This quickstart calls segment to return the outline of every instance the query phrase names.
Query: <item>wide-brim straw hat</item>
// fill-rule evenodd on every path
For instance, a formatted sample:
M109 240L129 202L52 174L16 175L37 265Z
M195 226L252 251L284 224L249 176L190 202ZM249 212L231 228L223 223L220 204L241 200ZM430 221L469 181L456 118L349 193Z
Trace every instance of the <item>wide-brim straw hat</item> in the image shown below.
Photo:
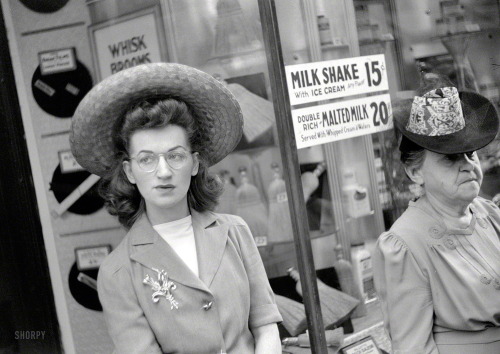
M459 130L450 134L440 135L434 135L418 134L408 129L409 127L408 123L412 114L412 104L415 105L415 99L409 99L401 101L393 107L395 126L403 135L400 147L400 151L412 151L420 147L441 154L454 154L470 152L478 150L486 146L496 137L499 127L499 120L497 111L493 104L485 97L475 92L462 91L462 92L457 91L463 117L464 126Z
M240 107L233 95L222 83L206 73L185 65L173 63L154 63L140 65L119 72L105 79L92 88L79 104L72 119L70 135L71 150L77 162L88 171L102 177L108 176L117 162L114 137L122 123L125 112L133 105L148 98L172 98L185 102L193 113L198 131L207 145L199 153L209 166L219 162L233 150L241 139L243 128L243 118Z

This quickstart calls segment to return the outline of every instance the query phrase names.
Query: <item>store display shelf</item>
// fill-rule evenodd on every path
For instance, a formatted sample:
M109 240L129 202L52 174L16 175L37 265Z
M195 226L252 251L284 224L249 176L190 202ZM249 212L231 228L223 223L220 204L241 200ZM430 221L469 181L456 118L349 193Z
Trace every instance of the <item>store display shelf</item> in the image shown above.
M370 212L364 215L357 217L348 217L346 218L346 222L349 223L355 221L357 221L363 218L369 217L375 215L375 211L373 210L370 211Z
M329 237L337 234L340 230L340 229L336 228L333 232L327 233L323 233L320 231L310 231L310 239L316 239L325 237ZM285 241L274 242L270 242L265 245L260 245L257 247L262 248L271 248L275 246L277 246L291 244L294 242L293 237L292 239Z
M266 145L264 146L246 147L242 149L237 148L230 154L237 154L248 155L259 154L266 151L270 149L276 149L279 147L276 145Z
M216 54L209 58L209 61L228 59L249 55L252 55L258 52L263 52L264 48L263 46L258 46L260 47L254 48L241 50L233 52L228 53Z
M338 49L344 49L350 47L346 44L326 44L321 46L321 49L325 51L327 50Z
M389 39L384 39L366 40L360 40L359 43L360 46L367 45L378 44L382 44L395 41L395 39L391 38L393 39L387 38Z
M451 33L443 35L439 35L431 37L430 39L433 40L439 40L456 39L460 40L461 39L465 39L474 36L484 34L486 34L491 31L500 31L500 27L499 29L483 30L473 31L463 32Z
M84 229L76 231L66 232L61 233L58 235L62 237L67 236L71 236L80 235L98 232L103 232L113 230L121 229L123 228L120 224L115 226L102 227L94 228Z

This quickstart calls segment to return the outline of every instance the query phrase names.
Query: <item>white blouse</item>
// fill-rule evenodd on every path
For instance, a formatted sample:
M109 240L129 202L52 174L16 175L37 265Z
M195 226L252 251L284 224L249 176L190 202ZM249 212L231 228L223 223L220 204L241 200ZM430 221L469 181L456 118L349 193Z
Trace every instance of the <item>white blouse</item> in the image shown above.
M187 216L187 217L174 221L152 226L155 230L172 248L194 274L198 277L199 275L197 255L196 246L191 215Z

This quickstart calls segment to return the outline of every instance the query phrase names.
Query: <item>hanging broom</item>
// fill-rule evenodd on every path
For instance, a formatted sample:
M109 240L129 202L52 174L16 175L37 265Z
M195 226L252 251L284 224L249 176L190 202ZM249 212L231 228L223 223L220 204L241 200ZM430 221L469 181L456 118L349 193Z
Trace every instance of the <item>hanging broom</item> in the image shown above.
M247 171L245 167L240 167L241 184L236 191L236 214L242 217L248 225L254 237L261 236L267 236L267 222L266 209L261 199L258 189L248 181Z
M330 287L317 278L317 283L321 307L325 329L331 329L336 327L346 320L352 313L358 304L359 300L334 288ZM300 283L300 277L298 271L293 268L288 269L289 275L297 282L296 290L302 297L302 291Z
M248 90L243 86L237 83L230 83L226 85L236 98L240 106L244 119L243 133L249 144L271 129L275 122L275 118L273 104L269 101L255 94Z
M281 176L279 167L277 163L272 163L271 167L273 170L273 179L268 188L269 207L268 228L268 242L280 242L292 240L292 232L290 212L289 211L287 195L285 183Z
M283 320L282 324L285 328L292 336L296 336L301 333L305 332L307 329L307 320L304 305L296 301L290 299L286 297L279 295L275 295L276 303L280 312L282 316Z
M258 37L256 28L253 23L242 10L241 6L237 0L218 0L216 5L217 17L215 32L215 41L213 51L213 57L222 57L241 54L263 48L262 42Z
M219 174L224 184L223 194L219 197L218 204L216 210L219 213L226 213L231 214L235 212L236 208L236 188L231 182L231 178L228 170L221 170Z

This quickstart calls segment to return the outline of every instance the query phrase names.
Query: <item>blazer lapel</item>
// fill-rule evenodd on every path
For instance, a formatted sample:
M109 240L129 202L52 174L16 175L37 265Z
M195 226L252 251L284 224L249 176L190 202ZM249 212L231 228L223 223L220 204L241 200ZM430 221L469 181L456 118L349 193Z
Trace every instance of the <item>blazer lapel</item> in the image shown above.
M192 217L198 257L199 275L201 280L205 283L207 287L210 287L214 277L217 272L225 250L228 236L229 227L226 225L221 225L216 222L217 218L215 214L207 212L202 214L192 210Z
M165 270L169 278L175 282L182 284L186 286L210 292L207 286L191 271L177 254L161 237L152 227L146 215L144 213L134 224L130 231L131 235L131 247L130 258L148 268L152 269ZM155 272L151 272L150 276L156 278ZM197 253L199 251L197 246Z

